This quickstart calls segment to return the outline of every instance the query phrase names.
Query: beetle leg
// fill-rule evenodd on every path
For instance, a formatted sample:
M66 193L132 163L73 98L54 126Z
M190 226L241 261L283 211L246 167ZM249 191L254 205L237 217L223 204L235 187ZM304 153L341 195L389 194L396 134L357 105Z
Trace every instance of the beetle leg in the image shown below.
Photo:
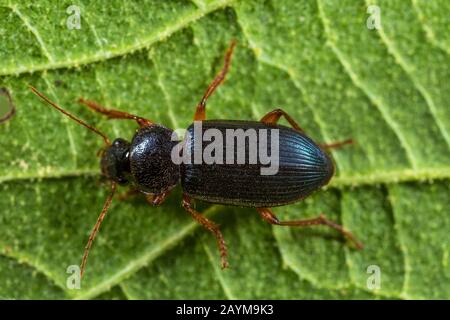
M221 70L210 84L201 100L197 106L196 111L194 115L194 121L201 121L206 119L206 102L208 98L212 95L215 90L224 80L229 68L233 51L236 44L236 40L232 40L229 47L226 52L224 60L224 64Z
M277 123L281 117L282 116L286 117L285 118L292 127L297 130L303 133L304 133L304 131L289 114L287 114L284 110L280 109L276 109L266 114L260 121L267 124L277 124ZM352 139L347 139L347 140L335 142L336 143L324 144L319 144L319 146L325 149L330 149L339 148L345 145L354 143Z
M172 191L170 190L155 195L154 194L150 194L146 195L146 199L148 203L154 206L158 206L164 202L170 193Z
M109 119L128 119L135 120L141 128L142 127L151 125L155 123L150 120L141 117L125 112L113 109L109 109L102 106L91 100L86 100L82 98L79 98L78 102L99 113L106 115Z
M297 130L303 133L304 131L290 115L283 110L281 109L276 109L266 114L260 121L266 124L277 124L277 123L281 117L282 116L286 117L285 118L292 127Z
M220 230L218 225L208 219L192 208L191 199L187 195L183 195L182 205L185 210L190 213L194 220L195 220L204 227L215 235L220 253L221 259L222 268L227 268L229 265L227 259L227 248L222 234Z
M317 225L325 225L336 230L352 242L353 242L358 249L363 249L363 244L357 240L351 232L345 229L340 225L326 218L325 215L321 214L318 217L314 218L300 220L288 221L281 221L275 216L270 208L257 208L257 210L263 219L267 222L271 224L283 226L296 226L303 227Z
M353 140L351 139L346 139L348 140L340 141L328 144L319 144L319 146L325 149L332 149L339 148L345 145L349 144L353 144Z

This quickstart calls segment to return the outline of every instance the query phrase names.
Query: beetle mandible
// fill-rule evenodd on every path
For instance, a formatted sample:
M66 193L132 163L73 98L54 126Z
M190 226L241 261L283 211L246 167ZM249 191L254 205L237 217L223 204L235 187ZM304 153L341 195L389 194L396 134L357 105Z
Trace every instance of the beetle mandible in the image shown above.
M111 142L105 134L64 110L33 87L29 86L33 92L49 104L75 121L91 130L103 138L105 146L101 151L101 173L111 181L111 191L89 237L81 263L80 269L83 276L91 246L110 205L118 184L131 184L132 192L137 191L144 194L152 205L161 205L174 187L181 182L183 192L182 207L200 224L216 236L223 269L228 267L227 248L219 226L195 210L191 201L195 199L212 203L255 208L262 218L268 223L281 226L300 226L325 225L336 230L353 242L357 248L361 249L363 245L351 233L340 225L328 219L322 214L315 218L289 221L281 221L272 212L271 207L280 206L300 201L329 182L335 171L333 162L325 150L338 147L353 142L348 140L331 144L317 144L307 136L294 119L281 109L276 109L268 113L259 121L217 120L206 120L206 102L216 89L224 80L228 71L236 42L233 40L226 52L223 67L208 87L197 106L194 116L194 123L201 122L203 131L213 128L223 133L230 129L253 129L257 131L277 129L278 135L278 172L272 175L261 175L262 164L236 164L174 163L171 154L178 142L173 140L173 131L148 119L122 111L106 108L92 101L80 98L79 102L93 110L114 119L128 119L136 121L139 127L130 143L120 137ZM188 134L184 142L189 151L194 152L192 138L195 124L191 124L187 130ZM285 118L291 127L277 124L281 116ZM249 149L250 144L247 140L244 148Z

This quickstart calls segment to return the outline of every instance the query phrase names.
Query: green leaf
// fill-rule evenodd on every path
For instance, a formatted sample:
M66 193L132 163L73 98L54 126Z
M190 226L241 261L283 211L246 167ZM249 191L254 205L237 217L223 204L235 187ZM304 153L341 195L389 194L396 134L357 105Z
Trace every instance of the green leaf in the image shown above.
M0 166L0 298L184 299L189 298L312 298L333 299L450 298L449 236L450 120L448 80L450 76L450 44L447 13L450 5L446 0L380 1L240 1L222 0L103 2L78 1L81 12L81 29L67 29L69 1L29 3L1 0L0 87L8 87L18 111L10 121L0 125L2 159ZM228 79L208 102L208 119L258 119L273 109L281 106L317 141L330 142L351 137L357 144L333 152L338 172L329 187L302 202L273 209L282 220L315 216L322 212L354 232L365 243L364 251L354 251L334 232L325 228L295 229L271 227L260 220L255 210L198 203L198 209L220 224L229 248L231 269L221 271L214 237L191 220L180 206L181 191L179 187L161 207L151 207L141 198L113 202L93 247L81 291L67 288L68 266L78 265L88 236L109 190L101 182L97 154L102 140L41 102L26 86L31 84L69 111L113 137L131 138L136 128L135 123L106 119L75 103L80 96L151 119L172 128L186 128L191 122L195 106L222 63L224 51L233 37L238 43ZM368 5L378 5L381 10L381 30L369 30L366 25ZM371 290L369 266L380 267L382 287Z

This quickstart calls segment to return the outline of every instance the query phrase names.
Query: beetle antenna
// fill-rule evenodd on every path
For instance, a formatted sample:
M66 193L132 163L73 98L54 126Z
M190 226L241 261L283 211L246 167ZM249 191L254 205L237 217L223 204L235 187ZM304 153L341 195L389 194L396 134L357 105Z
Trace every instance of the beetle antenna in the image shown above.
M102 210L98 218L90 235L83 255L82 260L80 267L80 278L82 278L84 273L89 253L92 246L94 240L102 222L111 204L116 188L117 183L113 181L111 184L111 192L107 199L106 200Z
M0 123L6 122L8 120L15 114L15 107L12 101L11 95L10 95L9 91L5 88L0 88L0 95L4 95L7 99L10 107L10 110L2 117L0 117Z
M33 86L29 85L30 89L38 96L49 104L56 109L67 116L81 125L96 133L97 134L102 137L105 142L106 145L111 145L110 141L105 134L104 134L100 131L94 127L86 123L80 119L76 117L57 105L57 104L52 101L47 97L41 93L35 88Z

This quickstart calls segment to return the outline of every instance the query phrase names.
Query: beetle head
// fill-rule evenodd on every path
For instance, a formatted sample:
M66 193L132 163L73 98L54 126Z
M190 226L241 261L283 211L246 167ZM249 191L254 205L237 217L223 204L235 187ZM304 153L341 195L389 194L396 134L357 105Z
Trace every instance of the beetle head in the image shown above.
M129 154L130 146L129 142L121 138L118 138L113 141L113 143L109 146L102 152L101 163L101 168L103 175L116 182L120 184L125 184L129 182L130 170Z

